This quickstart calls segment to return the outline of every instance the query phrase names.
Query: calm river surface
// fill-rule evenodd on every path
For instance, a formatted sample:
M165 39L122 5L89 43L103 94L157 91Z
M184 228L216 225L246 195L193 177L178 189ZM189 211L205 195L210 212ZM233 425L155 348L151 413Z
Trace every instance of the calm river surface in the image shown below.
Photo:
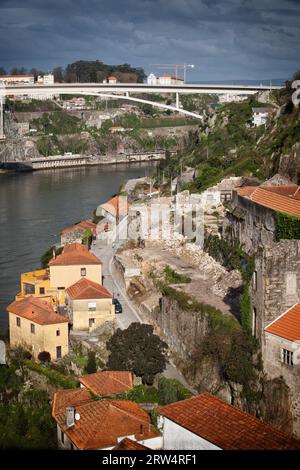
M20 274L40 267L40 257L50 246L59 241L59 234L62 229L80 220L91 217L93 210L112 196L127 179L148 175L152 168L143 163L131 165L101 166L50 170L31 173L24 173L5 175L0 175L0 334L5 334L7 330L7 314L5 308L19 291L20 287Z

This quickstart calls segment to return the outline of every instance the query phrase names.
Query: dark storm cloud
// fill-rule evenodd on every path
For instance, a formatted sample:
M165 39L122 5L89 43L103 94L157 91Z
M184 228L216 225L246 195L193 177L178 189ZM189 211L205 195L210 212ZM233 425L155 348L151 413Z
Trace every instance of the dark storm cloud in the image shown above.
M154 69L152 63L192 63L197 66L189 75L190 79L213 79L287 77L299 68L300 47L299 34L300 6L298 0L112 0L25 0L0 0L0 64L9 70L12 66L38 67L46 70L58 65L64 65L78 59L99 59L110 64L127 62L137 66L143 66L147 72Z

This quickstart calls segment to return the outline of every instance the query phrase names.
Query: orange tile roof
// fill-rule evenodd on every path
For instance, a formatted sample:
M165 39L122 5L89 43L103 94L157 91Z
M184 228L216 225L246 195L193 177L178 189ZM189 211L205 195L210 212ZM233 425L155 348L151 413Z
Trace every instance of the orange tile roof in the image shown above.
M48 302L44 300L30 296L18 301L13 302L6 307L7 311L15 314L19 316L27 319L33 322L41 325L45 325L68 322L68 319L59 314L56 313Z
M297 191L299 187L295 184L290 184L292 185L271 186L261 186L261 188L265 189L265 190L279 194L286 196L294 197L295 192Z
M144 440L150 438L156 437L160 435L151 424L150 416L141 408L135 403L126 400L96 399L92 399L90 393L85 389L74 390L60 390L54 394L52 409L52 415L60 427L67 435L77 448L85 450L100 449L112 447L118 445L118 438L130 435L134 435L137 440ZM66 421L66 407L75 407L75 413L80 414L80 420L75 420L73 427L67 428Z
M126 216L128 212L128 205L127 201L125 197L120 198L119 196L116 196L111 199L105 203L100 206L106 211L114 216L118 215L121 216Z
M27 77L27 78L29 77L34 78L34 75L32 74L17 74L13 75L0 75L1 80L3 78L10 78L21 77L23 78Z
M97 395L111 395L117 393L121 393L133 388L133 382L132 373L128 371L104 371L91 374L85 375L79 378L79 381L93 393Z
M113 76L111 76L107 78L109 79L107 80L117 80L117 78Z
M129 438L125 438L117 444L112 450L121 450L119 451L125 450L129 450L127 451L134 450L132 451L141 450L149 450L149 448L141 444L140 443Z
M74 243L64 247L63 251L60 255L53 259L49 262L49 266L66 265L97 265L102 263L93 253L89 252L86 246L78 243Z
M95 236L96 232L96 224L89 220L85 220L80 222L79 223L72 226L66 228L62 230L61 234L67 233L77 228L81 228L83 231L86 230L90 229Z
M300 200L298 194L298 189L297 185L291 185L287 186L269 186L249 187L239 188L237 191L240 196L246 197L254 202L267 208L287 214L297 217L300 217Z
M74 284L65 290L70 297L70 298L74 300L87 299L111 299L112 296L107 289L103 286L97 283L86 278L82 278Z
M159 408L160 414L204 439L225 450L285 450L300 449L300 442L288 436L274 427L230 405L216 397L208 393L204 393L195 397L168 405Z
M281 337L286 339L290 341L300 341L300 304L296 304L280 316L266 327L265 331Z

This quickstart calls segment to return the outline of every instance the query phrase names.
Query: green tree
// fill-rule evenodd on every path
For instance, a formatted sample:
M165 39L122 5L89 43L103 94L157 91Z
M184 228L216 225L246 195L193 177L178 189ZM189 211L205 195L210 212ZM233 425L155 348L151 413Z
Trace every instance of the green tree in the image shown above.
M111 353L107 365L108 369L113 370L128 370L134 372L135 375L141 377L144 384L152 385L156 374L161 372L165 369L167 360L166 361L167 344L160 339L157 335L153 334L153 326L147 324L133 323L125 330L118 329L107 343L107 348Z
M96 360L95 353L94 351L89 351L88 354L88 359L87 364L85 368L86 373L91 374L91 373L95 373L97 370Z
M191 397L192 395L178 380L174 379L170 379L163 377L159 379L158 386L158 397L160 405L164 405L178 401L186 399Z

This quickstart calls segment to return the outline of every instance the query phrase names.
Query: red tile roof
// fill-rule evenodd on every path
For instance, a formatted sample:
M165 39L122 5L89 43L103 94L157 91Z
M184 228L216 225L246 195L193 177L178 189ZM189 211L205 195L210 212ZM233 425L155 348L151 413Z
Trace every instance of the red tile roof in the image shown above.
M82 231L84 231L90 229L95 236L96 232L96 224L89 220L85 220L80 222L79 223L72 226L66 228L62 230L62 234L72 231L77 228L82 229Z
M290 341L300 341L300 304L296 304L280 316L266 327L265 331L281 337L286 339Z
M121 216L126 216L128 212L128 204L126 199L127 198L123 197L116 196L111 199L105 203L101 205L101 209L102 208L106 211L111 214L115 217L118 215Z
M103 286L86 278L82 278L74 284L67 288L66 291L70 298L74 300L95 299L111 299L112 296L107 289Z
M149 448L129 438L125 438L117 444L112 450L121 450L119 451L125 450L129 450L127 451L134 450L132 451L141 450L149 450Z
M100 449L112 447L118 445L118 438L130 435L134 435L137 440L144 440L150 438L156 437L160 435L151 424L150 416L141 408L135 403L126 400L96 399L92 399L90 393L85 389L74 390L62 390L55 393L54 396L52 410L52 415L60 427L67 435L77 448L85 450ZM80 419L75 421L74 425L68 428L66 424L66 407L75 407L75 413L80 415Z
M256 203L270 209L298 217L300 217L300 200L298 191L299 187L296 185L290 185L288 186L269 186L249 187L239 188L237 191L240 196L246 197Z
M104 372L99 372L82 376L79 380L86 387L91 390L91 392L97 395L111 395L117 393L121 393L127 391L133 387L133 382L132 373L128 371L102 371Z
M198 396L161 407L159 409L160 414L195 434L224 450L285 450L300 449L300 442L292 438L270 425L265 423L254 417L228 404L216 397L208 393L204 393Z
M98 265L103 264L93 253L89 252L86 246L78 243L74 243L64 247L63 251L60 255L53 259L49 262L49 266L66 265Z
M13 78L17 77L21 78L20 77L24 78L27 77L25 78L31 77L29 78L34 78L34 75L32 74L17 74L13 75L0 75L1 80L3 78Z
M19 316L27 319L34 323L45 325L61 323L67 323L68 319L59 314L56 313L48 302L44 300L30 296L18 301L13 302L6 307L7 311Z

